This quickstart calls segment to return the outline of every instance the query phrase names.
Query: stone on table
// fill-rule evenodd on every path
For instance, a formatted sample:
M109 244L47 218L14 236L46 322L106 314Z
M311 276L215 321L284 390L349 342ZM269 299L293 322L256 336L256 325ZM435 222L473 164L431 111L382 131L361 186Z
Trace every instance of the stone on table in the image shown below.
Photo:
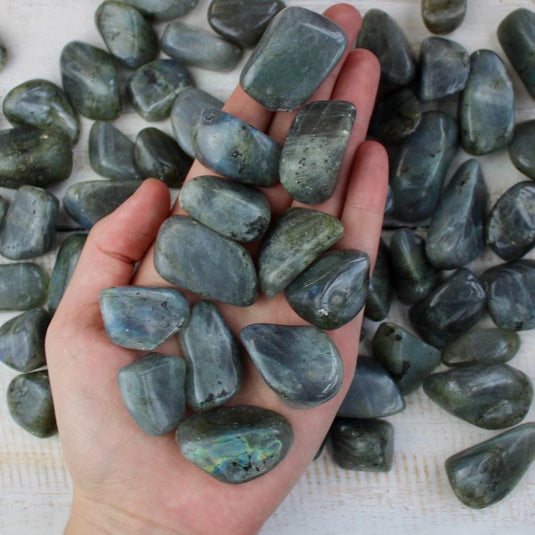
M36 264L27 262L0 265L0 310L8 311L27 310L42 306L46 299L48 282L48 277L41 267Z
M364 311L365 317L373 321L380 321L385 318L390 309L393 295L393 289L391 279L391 269L392 269L389 249L381 237L374 270L370 278L370 282Z
M147 17L158 22L171 20L175 18L183 16L193 9L197 4L199 0L121 0L126 3L134 6L142 12Z
M535 120L529 120L516 124L514 132L514 136L508 148L511 161L515 167L530 178L535 180L535 151L532 150L535 145Z
M421 14L425 25L430 32L437 34L447 34L452 32L462 24L466 13L467 4L467 0L422 0L421 5Z

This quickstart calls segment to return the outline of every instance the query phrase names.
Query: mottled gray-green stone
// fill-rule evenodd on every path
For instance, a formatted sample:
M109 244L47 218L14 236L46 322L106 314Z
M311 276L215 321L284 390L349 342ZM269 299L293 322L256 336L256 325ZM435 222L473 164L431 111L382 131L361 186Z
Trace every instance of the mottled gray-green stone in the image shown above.
M370 281L364 314L369 319L373 321L380 321L384 319L390 310L393 294L393 289L391 279L391 262L388 248L382 238L380 242L375 265Z
M158 21L167 21L184 15L193 9L197 4L199 0L123 0L125 3L133 5L149 18Z
M514 136L508 148L511 161L515 167L530 178L535 180L535 151L532 150L535 145L535 120L528 120L515 125Z
M46 298L48 281L47 276L40 266L35 263L21 263L0 265L0 310L7 310L11 311L22 310L27 310L42 306Z
M430 32L438 34L444 34L451 33L461 25L466 14L467 0L422 0L421 7L422 18L426 27Z

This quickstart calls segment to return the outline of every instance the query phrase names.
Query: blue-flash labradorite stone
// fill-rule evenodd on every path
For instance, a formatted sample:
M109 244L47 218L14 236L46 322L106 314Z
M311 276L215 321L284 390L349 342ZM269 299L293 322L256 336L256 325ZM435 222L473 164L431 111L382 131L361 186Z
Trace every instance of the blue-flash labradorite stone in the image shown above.
M430 32L438 34L444 34L451 33L461 25L465 17L467 5L467 0L422 0L421 5L421 14L425 25Z
M313 326L293 326L256 323L247 326L240 332L240 338L248 353L266 383L287 404L296 408L311 408L327 402L337 394L341 386L343 378L343 363L335 344L327 334Z
M167 21L184 15L193 9L197 4L199 0L121 0L134 6L149 18L158 21Z
M258 407L246 406L232 406L198 413L182 421L176 433L176 438L182 453L188 460L218 480L230 484L237 484L246 482L266 474L284 459L293 444L293 433L290 423L281 415L272 411Z
M181 329L187 322L189 318L189 305L183 294L178 289L131 286L105 288L99 292L99 298L100 308L105 329L108 336L112 342L123 347L142 350L153 350L160 346L163 342Z
M151 435L163 435L176 429L185 411L185 364L183 359L158 353L150 353L120 369L118 373L118 380L120 393L127 410L140 428L145 432Z
M514 136L508 148L511 161L515 167L530 178L535 180L535 151L532 150L535 145L535 120L528 120L515 125Z
M391 262L388 248L381 238L379 245L376 262L372 276L371 276L365 308L365 316L372 321L380 321L385 318L390 309L393 295L393 289L391 279Z
M0 265L0 310L27 310L41 306L46 299L48 280L47 276L40 266L35 263L21 263Z
M303 104L327 77L342 56L347 46L347 38L342 29L324 16L299 6L290 6L279 12L266 30L242 71L239 83L247 93L270 110L293 110Z

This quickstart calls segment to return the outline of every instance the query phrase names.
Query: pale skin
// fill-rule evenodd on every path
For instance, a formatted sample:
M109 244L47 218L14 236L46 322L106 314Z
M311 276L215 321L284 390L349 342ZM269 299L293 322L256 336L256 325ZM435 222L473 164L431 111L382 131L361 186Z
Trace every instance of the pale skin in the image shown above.
M317 452L349 386L356 362L362 313L346 326L329 333L343 358L345 373L340 394L319 407L303 410L289 408L264 383L248 359L244 359L244 385L230 404L246 404L264 407L282 413L292 424L296 440L287 457L270 473L242 485L229 485L219 482L182 458L173 433L158 437L149 436L139 429L124 407L118 390L117 371L143 354L113 345L104 332L97 296L102 288L126 285L169 286L153 269L152 248L160 225L171 214L183 213L178 205L171 208L168 188L158 180L149 179L114 213L97 223L90 233L75 272L47 333L46 349L59 432L64 455L73 481L73 505L65 534L110 534L251 535L258 531L296 483ZM310 100L346 100L355 103L357 116L334 196L316 208L341 218L346 231L335 247L365 250L374 262L378 245L387 189L388 162L383 146L365 139L380 76L377 59L367 51L354 49L346 53L336 68ZM306 324L288 306L282 294L270 299L262 295L254 305L246 308L218 305L235 334L248 324L260 322L293 325ZM223 108L262 130L282 145L295 112L271 113L237 87ZM325 14L344 29L352 49L361 23L361 15L346 3L330 7ZM280 185L265 191L275 216L294 204ZM213 173L195 161L187 178ZM170 354L181 354L176 340L167 342L161 351Z

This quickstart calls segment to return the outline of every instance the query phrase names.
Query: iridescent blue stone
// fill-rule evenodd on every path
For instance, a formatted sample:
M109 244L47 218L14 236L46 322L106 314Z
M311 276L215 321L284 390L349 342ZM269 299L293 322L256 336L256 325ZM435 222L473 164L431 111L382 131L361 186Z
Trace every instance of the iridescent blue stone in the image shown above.
M17 310L29 310L33 308L40 307L45 301L47 292L48 278L42 268L35 263L21 263L0 265L0 310L16 311Z
M133 5L143 13L147 17L156 21L167 21L185 15L197 5L198 0L123 0L125 3Z
M451 33L461 25L465 17L467 5L467 0L422 0L421 5L421 14L425 25L430 32L438 34L444 34Z
M516 124L514 132L514 136L508 148L511 161L515 167L530 178L535 180L535 151L532 150L535 145L535 120L529 120Z
M390 309L393 295L393 289L391 279L391 265L390 254L387 246L381 238L376 261L373 273L371 277L365 307L365 316L372 321L380 321L385 318Z

